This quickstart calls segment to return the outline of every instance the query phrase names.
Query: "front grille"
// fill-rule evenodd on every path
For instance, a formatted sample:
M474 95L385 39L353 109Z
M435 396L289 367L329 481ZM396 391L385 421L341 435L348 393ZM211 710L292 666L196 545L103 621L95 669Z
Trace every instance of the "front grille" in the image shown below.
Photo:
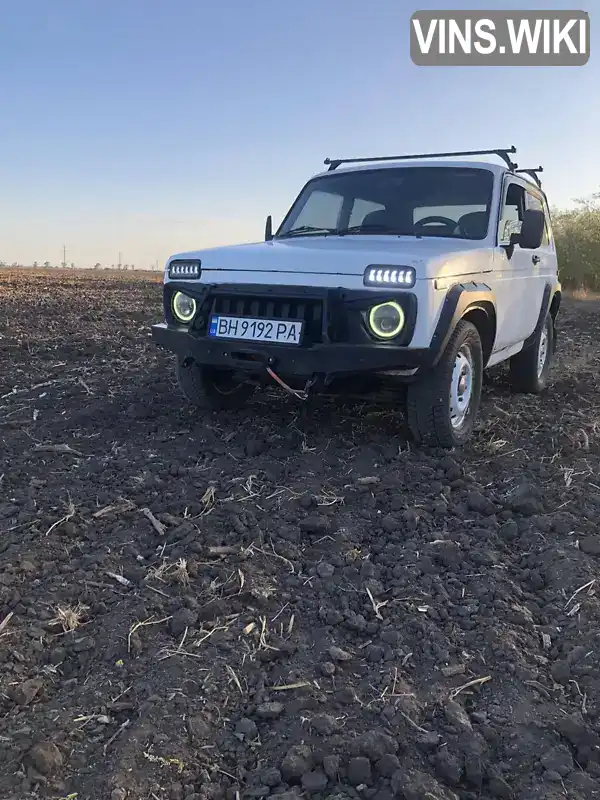
M261 319L301 320L305 322L303 344L323 342L323 308L324 304L322 300L306 298L270 298L254 296L214 295L212 301L211 314L218 314L251 317Z

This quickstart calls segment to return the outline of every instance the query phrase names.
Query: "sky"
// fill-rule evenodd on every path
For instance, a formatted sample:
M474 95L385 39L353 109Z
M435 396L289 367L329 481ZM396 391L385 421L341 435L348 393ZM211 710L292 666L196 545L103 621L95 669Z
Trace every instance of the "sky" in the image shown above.
M142 268L163 264L173 252L262 239L267 213L277 225L307 179L323 169L324 158L517 146L520 166L544 165L544 187L552 204L565 206L600 189L600 63L595 51L595 25L600 18L600 0L493 3L493 9L531 9L572 8L590 12L592 56L583 67L417 67L409 54L409 23L412 12L425 9L481 9L485 2L431 2L420 5L398 0L303 0L299 3L231 0L23 0L3 4L0 44L0 261L60 263L66 245L67 261L82 266L123 262Z

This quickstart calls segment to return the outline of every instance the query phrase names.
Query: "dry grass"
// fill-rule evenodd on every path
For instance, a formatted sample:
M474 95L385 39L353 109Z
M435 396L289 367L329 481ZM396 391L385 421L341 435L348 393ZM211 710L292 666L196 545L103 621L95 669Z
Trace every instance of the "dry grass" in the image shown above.
M56 610L56 616L49 621L50 626L60 626L65 634L77 630L83 622L89 607L79 602L76 606L58 606Z
M166 583L173 583L178 584L183 587L189 587L191 579L188 562L185 558L180 558L174 563L170 563L166 560L157 566L150 569L146 579L154 579Z
M566 297L569 297L575 300L584 301L596 301L600 300L600 293L586 288L581 288L573 290L565 289L564 288L563 293Z

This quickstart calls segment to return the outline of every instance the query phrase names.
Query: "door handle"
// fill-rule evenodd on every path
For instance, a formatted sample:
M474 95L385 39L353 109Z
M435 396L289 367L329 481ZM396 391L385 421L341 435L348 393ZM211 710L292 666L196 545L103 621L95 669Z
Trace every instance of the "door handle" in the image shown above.
M540 256L536 254L533 254L532 257L532 261L535 265L536 264L540 262Z

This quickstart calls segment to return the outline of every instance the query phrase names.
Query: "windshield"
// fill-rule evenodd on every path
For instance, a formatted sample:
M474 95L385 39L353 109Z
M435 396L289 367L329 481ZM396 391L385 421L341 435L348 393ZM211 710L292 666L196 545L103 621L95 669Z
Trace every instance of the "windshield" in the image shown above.
M348 171L320 177L309 181L302 191L276 234L277 238L328 235L381 235L438 236L467 239L484 239L487 234L494 178L492 171L480 168L419 166Z

